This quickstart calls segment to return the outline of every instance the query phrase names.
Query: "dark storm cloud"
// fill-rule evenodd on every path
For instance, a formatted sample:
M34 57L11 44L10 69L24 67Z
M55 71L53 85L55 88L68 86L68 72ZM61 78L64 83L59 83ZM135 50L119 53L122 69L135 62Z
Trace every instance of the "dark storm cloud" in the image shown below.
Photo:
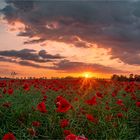
M44 66L34 63L30 61L12 59L5 57L1 57L0 55L0 62L8 62L21 65L23 66L27 66L35 68L41 68L45 69L58 70L62 72L72 72L74 73L88 71L92 71L99 73L108 73L106 74L113 73L126 73L126 71L119 70L111 67L104 66L99 64L95 64L80 62L72 62L68 60L61 60L60 62L56 63L55 62L53 66Z
M47 67L36 64L28 61L17 61L17 60L4 57L1 57L0 55L0 62L8 62L21 65L24 66L28 66L36 68L47 68Z
M46 66L42 66L28 61L20 61L17 63L24 66L28 66L36 68L48 68Z
M58 54L54 55L48 54L45 50L41 50L41 52L40 50L38 54L40 54L38 55L45 59L47 58L52 59L61 59L66 57L63 57Z
M73 1L47 1L29 0L31 1L23 0L6 0L8 4L1 12L5 15L5 19L10 23L15 22L13 21L19 20L25 24L25 31L19 33L18 36L26 36L30 37L39 36L40 40L27 41L24 43L34 43L46 40L50 40L61 41L68 43L72 43L79 47L89 47L82 40L86 42L96 43L100 46L112 48L112 52L110 53L114 56L111 58L119 58L126 63L131 64L140 64L140 48L139 43L140 45L140 38L139 40L140 34L140 1L133 0L119 1L81 1L77 0ZM78 36L81 40L73 41L70 39L74 36Z
M39 43L45 41L45 39L41 38L43 39L37 39L25 41L24 44L28 44Z
M59 54L55 55L48 54L45 50L42 50L37 53L36 50L30 49L24 49L22 50L12 50L0 51L0 55L3 56L15 58L20 58L22 60L28 60L40 63L51 62L52 60L64 58L65 57L60 56Z
M32 52L35 52L35 50L25 49L22 50L12 50L4 51L0 51L0 55L3 56L14 57L19 58L23 60L31 60L37 62L46 62L46 60L42 59L39 58L38 54Z
M120 70L110 67L105 66L98 64L85 63L81 62L72 62L68 60L64 60L60 61L61 62L55 64L53 67L49 67L50 69L59 70L66 72L81 72L88 71L92 71L96 73L96 72L101 73L125 73L124 71Z

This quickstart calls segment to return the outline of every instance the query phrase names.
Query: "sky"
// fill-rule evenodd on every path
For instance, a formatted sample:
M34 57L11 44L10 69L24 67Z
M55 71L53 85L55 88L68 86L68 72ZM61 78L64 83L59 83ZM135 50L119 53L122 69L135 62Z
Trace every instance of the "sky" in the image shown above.
M74 0L1 0L0 3L0 76L11 76L11 72L16 72L18 77L49 77L82 76L83 74L88 73L94 77L108 78L113 74L122 74L127 75L131 73L140 74L140 4L140 0Z

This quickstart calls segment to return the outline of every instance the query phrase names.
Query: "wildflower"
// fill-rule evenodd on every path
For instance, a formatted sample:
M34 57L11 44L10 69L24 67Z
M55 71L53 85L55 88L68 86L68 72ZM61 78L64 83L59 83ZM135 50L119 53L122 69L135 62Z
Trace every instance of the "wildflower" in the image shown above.
M13 105L9 102L6 102L2 104L3 107L7 107L8 108L12 106Z
M61 120L60 123L61 128L67 127L69 124L69 120L65 119L63 120Z
M132 100L136 100L137 98L135 94L133 93L131 93L131 98Z
M1 99L3 97L1 93L0 96Z
M86 112L84 108L79 108L79 112L83 114L86 114Z
M29 85L28 84L24 84L23 89L27 91L30 89Z
M123 116L123 114L122 113L118 113L117 116L118 118L122 118Z
M86 118L90 121L95 123L99 123L98 122L97 118L94 118L93 115L89 114L86 114Z
M103 95L99 92L97 92L96 95L98 98L103 98Z
M94 97L93 95L92 99L84 101L88 104L91 105L96 105L97 103L95 95Z
M47 112L46 107L44 102L43 101L37 105L37 108L40 112L45 113Z
M69 130L64 130L63 132L65 136L72 134L71 133L71 131Z
M44 94L43 99L42 101L46 101L48 97L45 95Z
M70 134L66 136L65 139L66 140L76 140L77 138L77 136L73 134Z
M13 133L9 132L10 133L5 134L2 139L3 140L16 140L16 138Z
M0 88L6 87L7 86L6 81L2 81L4 82L0 82Z
M112 97L116 97L117 95L117 94L113 92L112 95Z
M77 139L75 140L89 140L84 136L77 136Z
M121 106L123 106L124 105L122 100L120 99L118 99L116 103L117 104Z
M89 140L84 136L77 136L73 134L70 134L66 136L65 139L66 140Z
M126 112L128 112L128 108L124 107L122 107L122 110Z
M58 96L56 99L57 112L65 113L66 112L72 108L72 107L68 101L64 98L62 96Z
M136 104L137 107L140 107L140 101L137 101Z
M9 95L13 94L13 89L11 88L8 89L8 93Z
M109 108L108 104L105 108L106 110L110 110L110 106Z
M76 97L75 96L74 101L78 101L78 98Z
M47 92L43 91L40 93L44 94Z
M3 90L4 95L5 94L6 94L7 91L5 87Z
M42 124L38 121L33 121L32 124L33 126L38 127Z

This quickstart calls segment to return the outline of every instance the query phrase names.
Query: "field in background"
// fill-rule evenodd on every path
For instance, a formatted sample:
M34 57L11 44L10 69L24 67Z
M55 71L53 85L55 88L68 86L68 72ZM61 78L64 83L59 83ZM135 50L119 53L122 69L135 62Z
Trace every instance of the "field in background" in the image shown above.
M0 139L7 140L8 137L11 140L29 140L33 139L38 140L45 139L43 140L52 139L80 140L94 139L92 140L115 140L125 140L140 139L140 83L130 82L118 82L101 80L97 80L85 78L79 79L67 79L39 80L1 80L0 83Z

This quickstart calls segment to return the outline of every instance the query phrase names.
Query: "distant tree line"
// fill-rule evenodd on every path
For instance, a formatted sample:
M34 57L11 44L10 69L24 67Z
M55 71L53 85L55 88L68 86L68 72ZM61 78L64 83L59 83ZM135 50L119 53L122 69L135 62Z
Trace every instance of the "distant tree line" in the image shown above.
M135 74L137 75L131 74L129 76L121 75L114 74L113 76L112 74L111 80L120 81L131 81L129 82L134 81L140 82L140 75Z

